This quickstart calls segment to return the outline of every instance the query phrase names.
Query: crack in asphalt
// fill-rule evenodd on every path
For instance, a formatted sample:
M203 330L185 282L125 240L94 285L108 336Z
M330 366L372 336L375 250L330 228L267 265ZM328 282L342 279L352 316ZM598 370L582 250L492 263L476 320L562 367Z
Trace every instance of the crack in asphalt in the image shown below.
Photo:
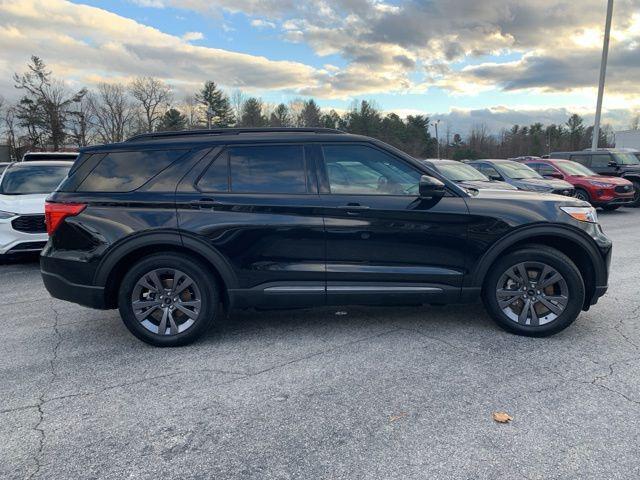
M42 459L45 443L45 431L42 425L44 418L43 406L45 402L45 398L46 394L57 378L56 364L58 359L58 351L63 339L58 327L59 314L51 302L50 307L54 314L53 330L55 333L56 341L53 347L52 356L49 362L50 368L50 379L49 383L42 391L35 406L38 412L38 420L36 425L31 429L38 433L38 447L36 452L33 457L35 465L35 469L28 477L29 480L33 479L39 474L42 467Z

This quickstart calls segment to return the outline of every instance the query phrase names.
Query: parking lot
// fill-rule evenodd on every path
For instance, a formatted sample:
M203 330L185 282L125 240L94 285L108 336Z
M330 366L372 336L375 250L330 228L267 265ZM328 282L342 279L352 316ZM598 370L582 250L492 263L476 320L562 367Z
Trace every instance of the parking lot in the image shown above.
M640 476L640 300L637 277L640 266L640 210L625 209L609 213L600 212L601 223L616 245L608 295L567 330L549 339L515 337L495 327L480 305L412 308L331 308L270 312L236 312L202 341L181 349L156 349L137 341L125 328L116 311L95 311L51 299L43 287L35 260L0 265L2 343L0 385L0 478L71 478L345 478L632 478ZM493 411L505 411L514 417L511 424L496 424L491 417Z

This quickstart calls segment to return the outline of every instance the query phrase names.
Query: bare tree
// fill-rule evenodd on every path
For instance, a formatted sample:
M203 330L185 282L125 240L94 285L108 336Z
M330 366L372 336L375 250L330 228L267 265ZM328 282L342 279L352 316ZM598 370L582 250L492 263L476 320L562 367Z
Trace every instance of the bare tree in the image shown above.
M147 132L152 132L157 122L168 108L172 97L170 87L161 80L153 77L137 77L131 84L130 89L132 97L139 103L142 109L146 123L145 127Z
M122 142L132 129L132 122L134 118L135 111L127 95L127 91L122 85L102 83L98 85L97 93L90 96L91 105L94 122L94 126L98 137L101 142L105 143Z
M93 134L93 126L95 122L93 117L94 113L90 99L88 95L85 95L74 104L73 108L70 112L72 119L70 123L70 138L76 146L81 147L85 146L91 143Z
M241 118L243 111L244 105L248 98L246 94L240 89L235 89L231 94L230 98L230 102L235 114L235 118Z
M10 149L10 155L13 160L17 160L21 155L21 147L19 140L16 116L16 107L13 105L5 108L2 119L4 126L5 137Z
M62 82L55 80L43 61L38 56L32 56L26 72L22 74L14 74L15 87L26 92L17 107L16 114L21 123L28 131L31 139L42 147L50 146L55 150L59 150L64 144L67 134L67 124L70 115L69 110L72 104L79 101L88 92L84 88L74 93L70 93Z
M184 100L182 110L186 117L186 127L189 129L196 129L201 124L202 112L202 106L197 100L194 95L187 95Z

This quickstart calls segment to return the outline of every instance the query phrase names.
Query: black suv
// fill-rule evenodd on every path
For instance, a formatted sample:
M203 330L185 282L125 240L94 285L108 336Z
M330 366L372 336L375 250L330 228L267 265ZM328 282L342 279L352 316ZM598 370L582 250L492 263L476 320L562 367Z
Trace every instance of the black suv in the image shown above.
M640 159L633 152L611 149L606 150L562 152L553 152L548 157L552 159L565 159L577 162L587 167L600 175L622 177L632 182L635 189L634 201L629 206L640 207Z
M220 130L151 134L135 137L124 143L84 148L65 182L47 199L46 214L50 238L40 260L46 289L55 297L100 309L118 308L127 327L139 338L157 346L175 346L193 341L229 308L273 308L352 304L437 304L474 301L481 296L491 316L504 328L521 335L546 336L562 330L606 292L611 243L599 227L593 208L581 200L521 191L464 190L423 163L378 140L325 129L224 129Z

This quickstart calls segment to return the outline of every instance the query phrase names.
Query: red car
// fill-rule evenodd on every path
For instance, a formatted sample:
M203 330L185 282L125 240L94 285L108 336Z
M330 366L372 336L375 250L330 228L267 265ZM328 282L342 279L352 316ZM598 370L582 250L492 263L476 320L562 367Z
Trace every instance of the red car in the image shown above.
M614 210L626 204L631 204L634 199L634 187L631 182L620 177L600 176L588 168L576 162L559 159L532 159L521 161L545 177L562 179L572 184L575 188L575 196L590 203L595 207L601 207L606 210Z

